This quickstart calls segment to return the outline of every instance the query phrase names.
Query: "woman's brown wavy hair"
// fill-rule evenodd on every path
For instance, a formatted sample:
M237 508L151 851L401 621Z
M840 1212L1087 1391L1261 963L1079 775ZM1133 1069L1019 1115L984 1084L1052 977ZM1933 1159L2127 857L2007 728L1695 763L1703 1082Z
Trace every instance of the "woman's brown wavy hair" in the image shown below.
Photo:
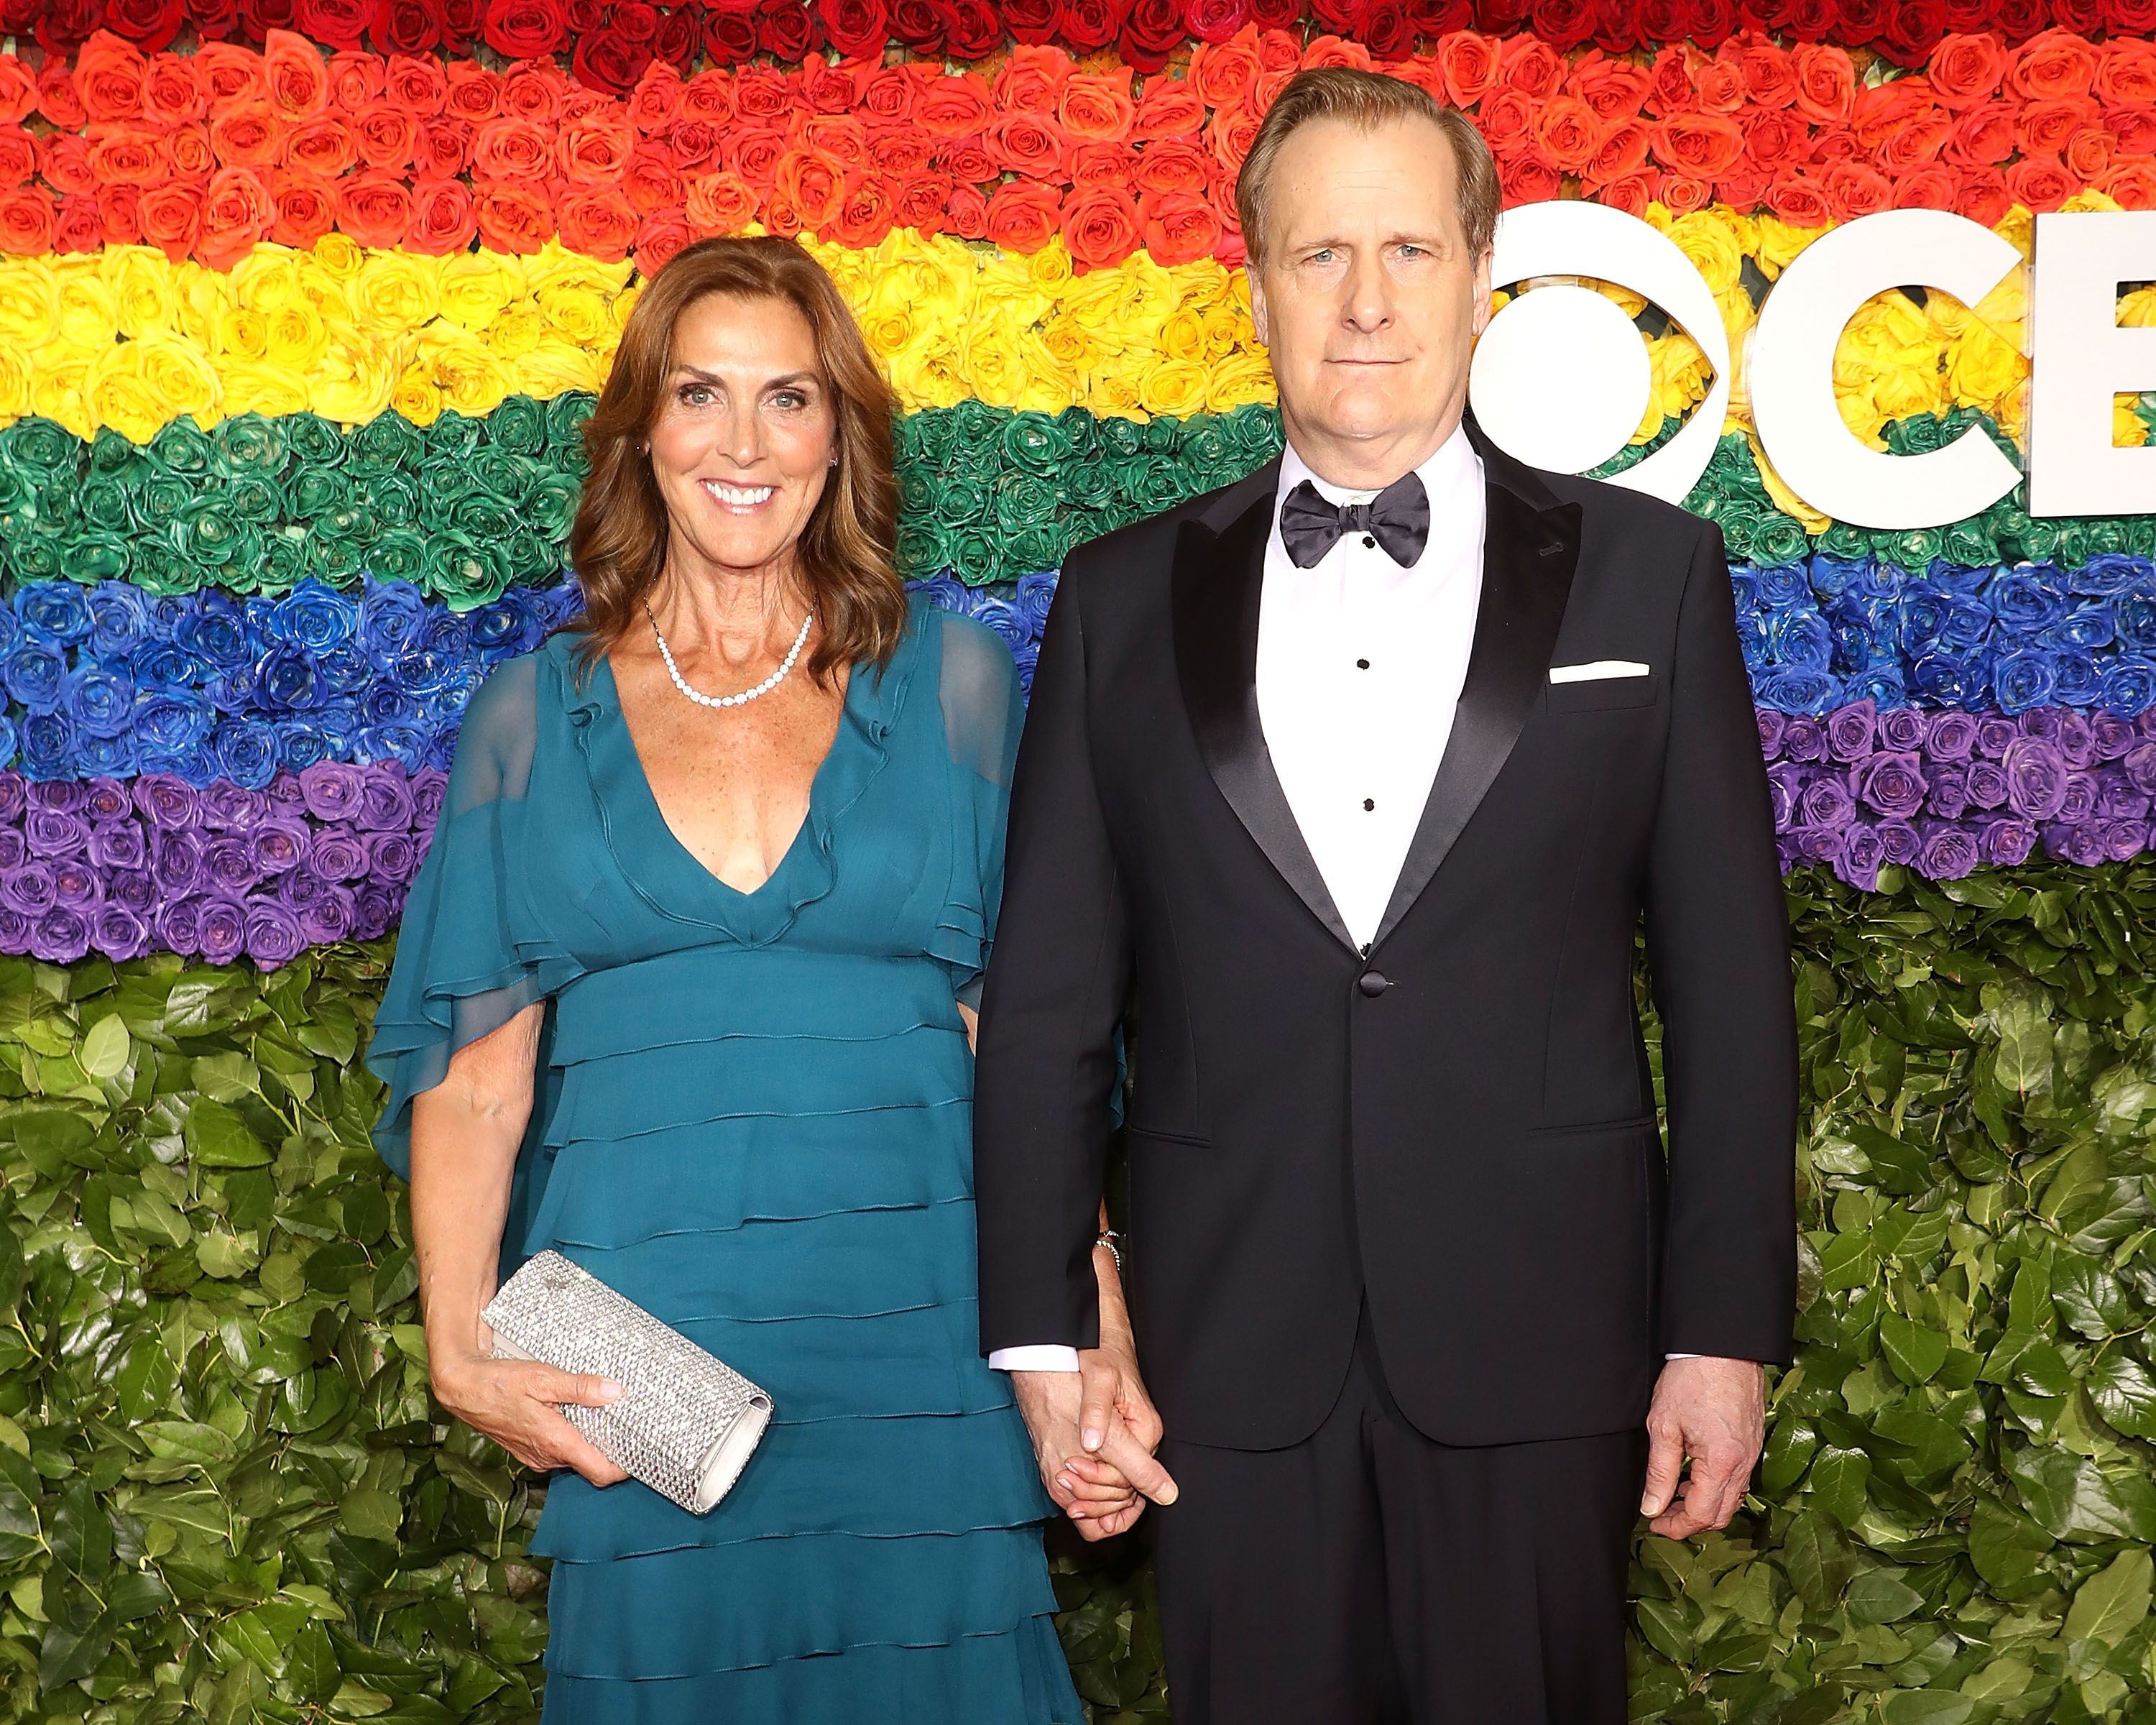
M907 593L895 566L898 508L892 450L894 398L851 313L824 270L792 239L772 236L709 239L683 249L644 285L628 319L606 385L583 432L589 469L570 538L571 559L586 605L579 660L587 670L625 634L665 562L670 521L652 469L646 440L665 400L675 326L689 306L711 294L782 300L798 309L813 330L820 369L835 398L837 462L796 546L796 564L819 621L820 636L808 669L822 682L840 665L887 665L907 624Z

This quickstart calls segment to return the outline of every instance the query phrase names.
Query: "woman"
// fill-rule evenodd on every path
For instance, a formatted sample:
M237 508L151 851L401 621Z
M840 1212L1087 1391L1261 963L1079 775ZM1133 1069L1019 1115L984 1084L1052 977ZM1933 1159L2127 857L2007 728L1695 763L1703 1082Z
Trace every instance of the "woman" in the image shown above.
M995 923L1007 782L1020 716L1010 654L988 631L908 598L895 572L891 396L829 277L788 240L716 239L685 249L644 289L586 436L591 470L571 543L588 608L583 626L495 672L471 704L436 843L416 886L368 1060L393 1087L378 1142L408 1177L433 1380L444 1406L553 1480L534 1547L552 1558L547 1718L764 1725L1078 1725L1036 1522L1051 1512L1005 1379L978 1359L969 1129L971 1007ZM623 1476L567 1423L559 1404L610 1400L617 1386L491 1357L480 1319L508 1230L507 1256L560 1250L770 1391L777 1419L732 1495L701 1518ZM1096 1466L1065 1507L1120 1525L1130 1500L1117 1476ZM1103 1250L1105 1335L1127 1361L1120 1292Z

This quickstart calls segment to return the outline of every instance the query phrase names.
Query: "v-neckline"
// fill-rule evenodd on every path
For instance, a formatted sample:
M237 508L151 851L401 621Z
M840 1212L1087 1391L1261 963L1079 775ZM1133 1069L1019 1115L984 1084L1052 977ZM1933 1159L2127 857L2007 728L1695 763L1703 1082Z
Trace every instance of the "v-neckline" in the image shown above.
M605 675L614 721L619 725L627 761L633 768L636 787L646 808L680 859L716 887L747 906L757 902L788 869L801 849L821 809L821 798L834 761L844 744L859 677L857 666L850 670L834 735L812 778L802 817L780 858L757 887L744 890L725 880L691 850L673 826L649 779L621 699L610 656L602 655L599 661Z

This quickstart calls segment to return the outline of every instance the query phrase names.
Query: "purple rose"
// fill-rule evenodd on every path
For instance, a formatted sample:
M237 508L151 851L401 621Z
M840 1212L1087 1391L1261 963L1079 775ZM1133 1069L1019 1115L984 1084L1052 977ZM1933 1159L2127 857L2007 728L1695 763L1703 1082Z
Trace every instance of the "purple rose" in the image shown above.
M1838 708L1828 716L1825 729L1828 750L1834 759L1845 762L1856 762L1871 752L1876 725L1876 702L1868 699Z
M361 829L376 831L394 830L408 831L413 823L413 804L409 784L401 772L388 767L378 767L364 780L356 824Z
M279 900L296 914L303 912L306 906L329 890L329 885L310 866L303 865L285 872L276 877L274 885Z
M311 868L327 880L356 880L367 872L367 852L360 840L341 827L321 829L314 834L309 858Z
M2076 825L2063 822L2045 824L2041 830L2046 851L2055 859L2083 867L2094 866L2107 860L2102 829L2093 824Z
M2100 791L2092 775L2084 772L2074 771L2066 774L2064 793L2056 812L2056 818L2069 824L2078 824L2097 815Z
M2003 764L2008 780L2008 803L2015 813L2033 821L2048 821L2056 815L2065 798L2067 773L2066 763L2054 744L2035 737L2020 737L2007 750Z
M262 791L245 788L224 779L218 779L203 787L200 794L203 824L213 829L243 832L249 830L268 814L268 799Z
M201 951L201 903L194 898L174 898L166 901L157 911L154 924L158 945L181 956L193 956Z
M1943 819L1958 819L1968 808L1967 770L1960 767L1948 766L1938 768L1932 776L1930 792L1926 804L1928 812Z
M2149 825L2148 821L2122 819L2102 823L2102 832L2106 856L2110 860L2122 862L2130 860L2139 855L2148 848Z
M311 842L309 830L300 822L272 818L256 829L252 836L254 866L261 875L274 875L295 867L305 858Z
M33 783L28 785L26 793L29 807L33 809L43 809L64 814L73 814L82 808L89 798L87 789L81 783L70 780L50 780Z
M2156 795L2156 743L2142 743L2128 752L2122 759L2123 768L2137 789Z
M136 912L121 905L108 902L97 912L91 927L90 937L95 947L109 958L120 962L138 957L148 948L151 932Z
M2060 710L2056 742L2070 767L2084 768L2093 764L2097 757L2094 734L2086 716L2078 711Z
M430 767L421 770L410 780L414 824L430 831L435 824L446 798L448 782L447 775L438 768Z
M1763 758L1770 762L1778 759L1782 751L1786 721L1784 715L1775 709L1760 707L1754 710Z
M214 964L231 963L244 950L247 932L247 911L242 904L227 898L208 897L200 900L198 948L201 957Z
M1965 791L1969 802L1975 807L1984 809L1997 809L2006 803L2009 793L2009 780L2003 765L1999 762L1979 759L1969 763L1966 771Z
M1845 841L1845 828L1799 827L1793 834L1797 858L1801 862L1813 864L1835 862L1840 855Z
M3 874L20 866L27 859L28 854L27 842L20 830L10 828L0 828L0 874Z
M1858 771L1858 794L1865 803L1888 818L1906 819L1914 815L1922 805L1928 787L1918 756L1912 753L1883 753L1872 756L1868 762Z
M2060 734L2061 710L2055 706L2041 706L2032 708L2020 715L2016 721L2022 735L2056 743Z
M262 969L274 969L290 962L306 948L307 941L297 918L272 899L256 899L248 907L245 925L245 944L248 955Z
M30 921L14 910L0 904L0 952L20 953L28 952L32 927Z
M2013 816L2005 816L1986 822L1981 834L1980 847L1984 861L1989 865L2000 867L2017 866L2027 859L2035 846L2037 833L2031 824Z
M298 913L299 926L309 944L326 944L351 937L357 921L357 896L346 887L326 885L319 896Z
M2099 711L2091 715L2089 721L2097 760L2106 762L2119 760L2134 748L2139 739L2133 724L2108 711Z
M55 906L33 920L28 944L32 956L50 963L71 964L83 958L90 949L90 924L85 916L74 910Z
M133 782L132 796L137 808L146 819L161 830L177 831L197 825L199 812L195 789L173 774L155 773L141 776Z
M32 920L40 916L54 904L54 885L53 871L48 864L33 859L0 877L0 903Z
M151 872L159 886L173 896L183 896L198 891L203 883L203 870L202 840L196 833L182 830L162 830L158 833L151 850Z
M144 870L123 869L113 871L106 881L107 902L121 905L135 912L139 917L149 917L161 898L154 879Z
M1913 863L1921 853L1923 839L1916 827L1907 821L1892 820L1879 823L1876 828L1886 863L1904 867Z
M93 827L89 835L88 855L91 861L103 869L131 869L141 866L147 855L141 829L133 819L105 820Z
M89 781L82 812L91 822L106 822L118 819L133 813L132 800L124 782L110 778L99 778Z
M236 898L242 896L259 879L249 839L234 834L224 834L212 840L203 850L203 872L211 887Z
M409 834L402 833L384 833L370 835L367 842L367 873L375 878L400 885L408 882L418 867L419 848Z
M1972 872L1979 862L1977 844L1974 835L1958 824L1940 823L1930 827L1924 835L1922 850L1917 865L1928 878L1942 880L1962 879Z
M54 809L33 807L28 812L23 826L29 850L34 855L51 859L80 854L87 845L90 830L88 824L75 814Z
M1824 760L1826 755L1826 743L1825 735L1818 721L1807 716L1792 716L1788 719L1784 733L1784 754L1790 760L1804 763L1815 763Z
M2138 734L2144 737L2156 738L2156 706L2144 711L2137 716L2134 722Z
M280 772L264 790L273 815L293 816L305 809L305 793L295 773Z
M2150 795L2138 789L2128 775L2118 766L2108 765L2097 768L2093 776L2097 783L2098 812L2103 818L2115 819L2145 819L2149 813Z
M379 938L395 925L403 907L404 893L375 882L367 882L356 889L357 910L353 937L367 941Z
M1876 737L1880 748L1899 752L1920 752L1925 747L1929 728L1925 714L1917 708L1895 708L1878 716Z
M94 909L104 896L100 874L84 859L72 858L59 860L53 865L54 896L56 906L87 912Z
M18 773L9 772L0 774L0 821L14 821L26 804L25 782Z
M1767 775L1774 829L1779 832L1789 830L1794 822L1795 811L1809 776L1808 770L1785 762L1777 762L1768 768Z
M1977 749L1979 726L1972 714L1957 711L1943 711L1931 715L1924 747L1932 758L1939 762L1958 762L1967 760Z
M297 777L308 812L320 820L349 820L359 807L361 792L367 776L361 768L342 762L322 761L303 768Z
M1840 774L1821 774L1806 786L1799 806L1799 824L1805 828L1840 830L1854 817L1855 805L1849 788Z
M1884 847L1875 828L1866 822L1855 822L1845 830L1840 855L1834 860L1835 873L1846 884L1860 891L1871 891L1876 889L1878 870L1884 858Z

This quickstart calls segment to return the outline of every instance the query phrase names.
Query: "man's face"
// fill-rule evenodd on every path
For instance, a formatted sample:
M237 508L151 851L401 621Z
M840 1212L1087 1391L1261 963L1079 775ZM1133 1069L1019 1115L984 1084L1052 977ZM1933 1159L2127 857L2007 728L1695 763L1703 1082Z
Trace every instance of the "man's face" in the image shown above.
M1349 487L1384 485L1421 463L1453 430L1464 408L1472 344L1490 317L1489 252L1470 255L1457 206L1456 171L1450 141L1435 123L1413 116L1367 131L1340 121L1316 121L1293 132L1276 158L1265 212L1266 259L1250 276L1257 333L1269 348L1286 429L1298 451L1323 477Z

